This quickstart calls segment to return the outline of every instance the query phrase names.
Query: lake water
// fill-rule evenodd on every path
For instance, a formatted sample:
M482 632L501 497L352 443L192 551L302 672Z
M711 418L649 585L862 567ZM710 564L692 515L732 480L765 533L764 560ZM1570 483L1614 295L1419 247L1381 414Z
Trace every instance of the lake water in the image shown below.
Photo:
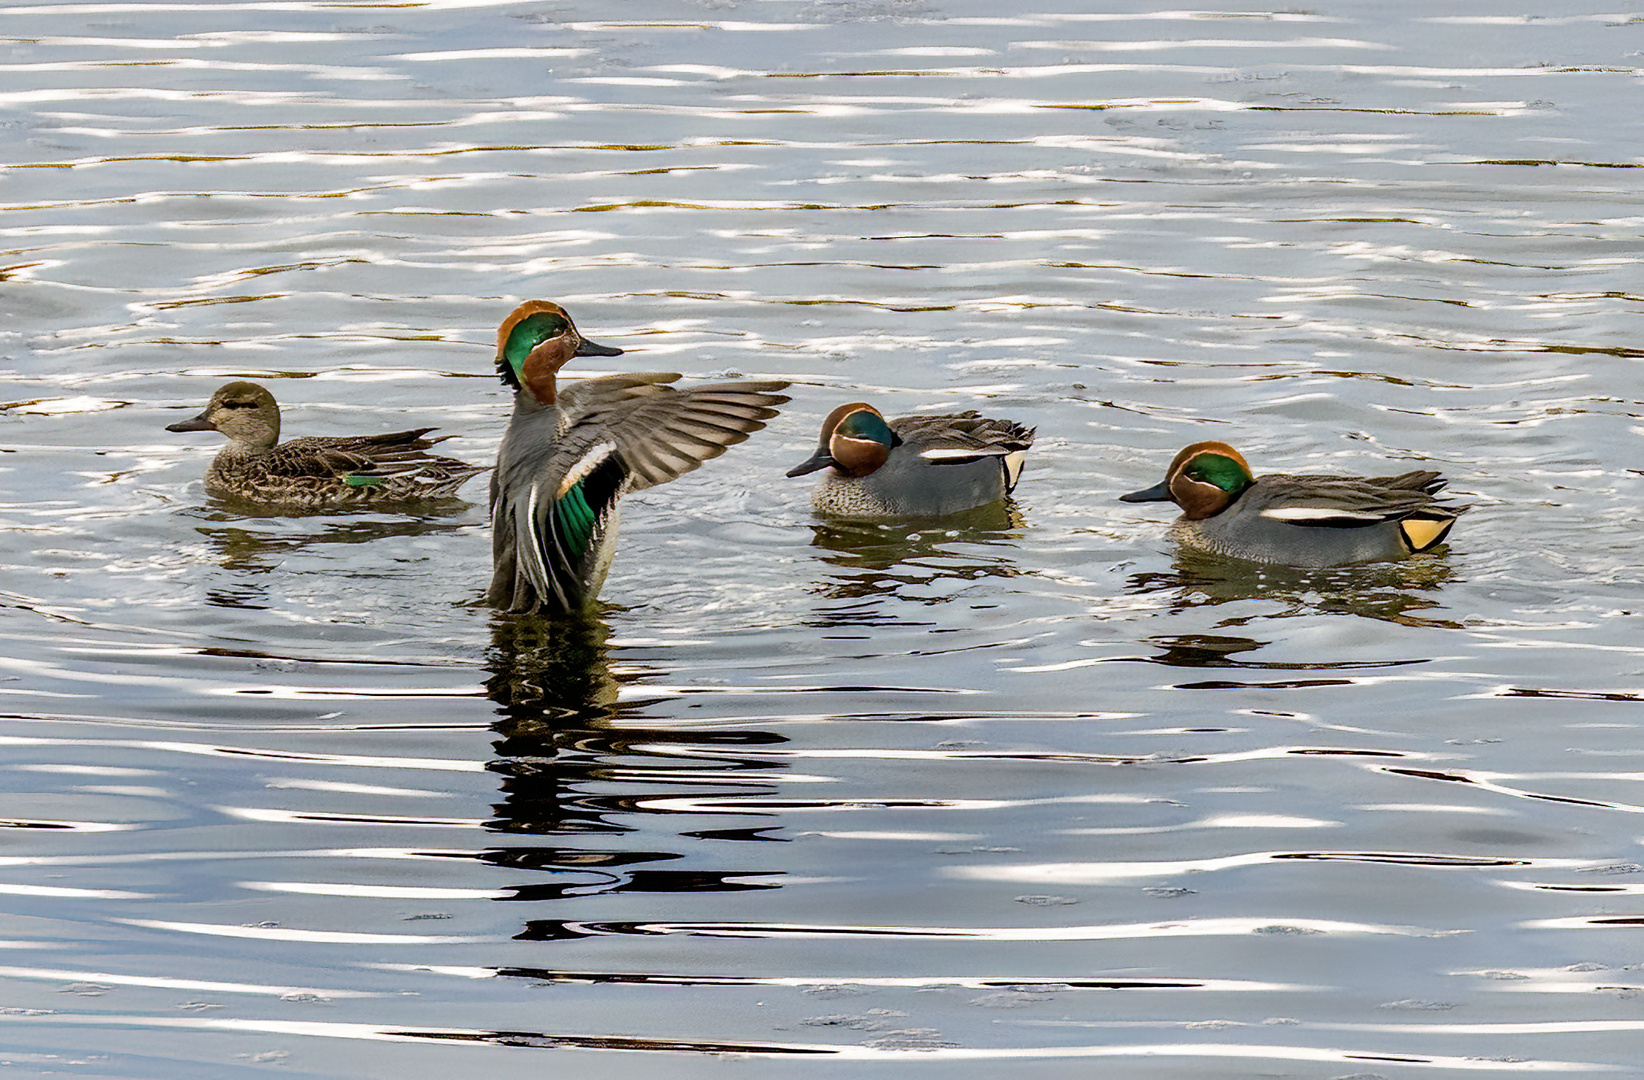
M1641 230L1643 8L1343 2L1285 10L919 0L326 3L21 2L0 9L0 518L8 538L0 587L0 1059L16 1073L103 1077L997 1077L1437 1077L1638 1073L1644 1054L1644 608ZM483 481L440 513L248 516L203 494L200 475L220 439L164 432L232 377L270 384L292 435L440 427L453 455L491 462L510 408L492 370L494 327L521 298L560 300L591 338L629 351L572 373L652 370L794 379L793 401L769 429L694 475L627 500L622 545L596 618L559 624L495 617L478 602L490 570ZM1170 549L1167 506L1115 501L1157 481L1177 448L1205 437L1233 442L1259 471L1443 471L1468 503L1446 555L1308 574L1195 560ZM785 480L834 404L867 398L889 413L973 408L1038 426L1039 438L1010 513L916 528L829 528L811 518L807 480Z

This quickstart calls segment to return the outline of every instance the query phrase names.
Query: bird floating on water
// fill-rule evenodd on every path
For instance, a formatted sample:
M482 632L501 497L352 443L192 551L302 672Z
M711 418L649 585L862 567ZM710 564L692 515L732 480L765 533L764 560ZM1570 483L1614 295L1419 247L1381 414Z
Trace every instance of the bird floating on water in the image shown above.
M816 453L786 473L789 478L825 470L815 489L812 504L819 514L864 518L948 515L987 506L1011 494L1017 483L1036 431L1010 420L981 417L975 410L954 414L906 416L889 421L870 404L858 402L839 406L824 420Z
M293 510L306 510L415 502L453 497L464 482L486 469L456 459L428 454L427 449L449 437L425 438L433 427L369 436L303 437L280 443L280 410L271 392L257 383L236 380L219 388L198 416L166 426L171 432L218 431L229 440L208 466L204 479L206 490L219 497Z
M1256 478L1241 453L1223 442L1199 442L1186 447L1173 460L1161 484L1119 497L1126 502L1173 501L1184 512L1171 529L1178 542L1213 553L1259 562L1314 568L1402 558L1431 550L1444 541L1459 514L1469 507L1441 502L1434 495L1448 483L1436 471L1420 470L1382 478L1318 474L1271 474Z
M562 306L535 299L521 305L502 322L497 335L497 372L515 392L514 410L502 442L491 484L493 575L486 597L492 606L511 612L574 613L594 601L614 555L620 496L675 479L744 440L778 413L787 381L730 382L675 388L678 373L623 374L582 380L561 390L555 373L574 356L618 356L623 351L584 339Z

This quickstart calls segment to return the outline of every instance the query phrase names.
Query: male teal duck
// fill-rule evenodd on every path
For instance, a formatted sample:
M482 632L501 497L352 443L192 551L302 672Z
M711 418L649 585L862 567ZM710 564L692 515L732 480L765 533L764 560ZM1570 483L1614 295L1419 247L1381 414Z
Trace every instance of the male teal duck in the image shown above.
M230 440L215 457L205 473L205 489L219 497L298 511L411 502L454 497L459 486L486 468L425 452L448 437L424 438L433 427L370 436L302 437L279 444L280 412L275 398L264 386L240 380L219 387L199 416L166 426L171 432L218 431Z
M1430 550L1443 542L1465 505L1440 503L1434 496L1447 483L1437 472L1422 470L1386 477L1270 474L1257 479L1240 452L1222 442L1199 442L1186 447L1173 459L1163 483L1119 497L1126 502L1172 501L1184 511L1171 530L1178 542L1216 554L1260 562L1315 568L1400 558Z
M494 570L486 602L505 611L564 613L580 610L596 598L614 554L620 495L666 482L692 470L761 429L788 398L778 392L790 384L780 381L717 383L676 390L677 373L626 374L587 379L560 390L555 373L574 356L617 356L623 351L584 339L562 306L537 299L521 305L502 322L497 335L497 369L502 380L515 391L514 409L502 442L491 487Z
M974 509L999 501L1014 490L1036 431L1009 420L986 418L973 411L954 414L909 416L887 421L872 405L859 402L836 407L823 422L818 448L811 457L785 474L791 478L826 469L814 490L813 507L819 513L842 517L866 518L947 515Z

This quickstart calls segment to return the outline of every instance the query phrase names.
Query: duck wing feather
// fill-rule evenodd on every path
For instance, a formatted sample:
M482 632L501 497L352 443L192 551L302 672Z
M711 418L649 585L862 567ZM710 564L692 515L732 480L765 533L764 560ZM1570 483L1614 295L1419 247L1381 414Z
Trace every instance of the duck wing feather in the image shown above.
M516 613L546 607L575 612L596 595L611 554L608 536L615 529L617 501L624 492L656 486L690 471L761 429L788 398L780 393L787 382L744 382L701 385L682 390L669 385L681 377L676 372L606 376L576 383L559 392L559 426L552 434L552 450L544 456L526 450L501 467L492 482L494 572L487 602ZM546 423L551 414L541 413L533 420L516 417L514 424ZM534 438L525 426L518 433L527 447ZM534 436L547 443L546 431Z
M697 385L682 389L667 385L681 377L675 373L613 376L579 382L560 393L560 406L572 421L561 440L575 442L578 429L598 432L598 440L612 443L628 472L628 490L640 490L672 480L700 466L765 426L788 397L778 392L790 385L784 381L734 382Z
M1349 477L1327 474L1268 474L1242 495L1240 500L1251 500L1262 516L1299 525L1340 528L1365 527L1418 515L1431 518L1452 518L1469 507L1441 502L1434 496L1447 482L1435 471L1419 470L1388 477Z

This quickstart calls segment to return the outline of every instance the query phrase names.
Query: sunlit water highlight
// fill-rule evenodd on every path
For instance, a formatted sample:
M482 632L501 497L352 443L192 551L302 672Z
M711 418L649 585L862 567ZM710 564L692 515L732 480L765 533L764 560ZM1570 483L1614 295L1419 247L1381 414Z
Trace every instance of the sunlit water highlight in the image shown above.
M0 1022L0 1057L14 1068L83 1076L724 1075L902 1074L1061 1076L1098 1060L1130 1077L1630 1075L1639 1062L1644 795L1640 391L1638 16L1624 11L1503 12L1497 5L1024 11L904 0L759 0L554 7L505 0L343 5L283 0L248 4L44 3L0 8L0 524L12 537L0 590ZM794 379L794 401L770 429L697 474L632 500L599 616L559 626L495 618L478 603L490 560L482 481L420 514L247 515L200 490L210 439L164 433L231 377L270 383L293 435L439 427L456 457L492 460L508 410L490 367L494 326L519 298L560 300L590 335L630 351L570 374L644 369ZM1223 564L1170 550L1160 508L1116 503L1199 438L1230 440L1262 471L1443 470L1471 509L1441 556L1313 573ZM786 481L831 406L860 398L891 413L976 408L1039 428L1015 505L965 522L848 529L812 520L805 480Z

